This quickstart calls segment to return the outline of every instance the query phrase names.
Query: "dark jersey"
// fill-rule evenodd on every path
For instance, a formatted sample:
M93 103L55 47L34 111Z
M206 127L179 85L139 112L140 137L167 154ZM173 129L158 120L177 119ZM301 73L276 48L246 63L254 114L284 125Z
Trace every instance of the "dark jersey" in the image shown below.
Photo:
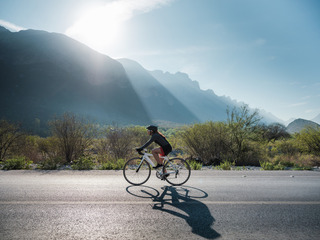
M141 148L145 148L149 146L150 144L154 142L159 145L159 146L164 147L168 145L170 146L170 144L163 136L156 132L157 133L154 133L151 137Z

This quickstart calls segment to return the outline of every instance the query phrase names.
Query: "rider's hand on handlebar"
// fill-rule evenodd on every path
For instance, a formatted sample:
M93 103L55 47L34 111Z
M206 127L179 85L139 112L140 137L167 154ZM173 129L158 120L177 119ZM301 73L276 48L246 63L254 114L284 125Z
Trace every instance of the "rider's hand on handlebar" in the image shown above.
M141 152L143 149L144 148L136 148L136 151Z
M143 154L141 151L144 149L142 148L136 148L136 150L140 155L144 155Z

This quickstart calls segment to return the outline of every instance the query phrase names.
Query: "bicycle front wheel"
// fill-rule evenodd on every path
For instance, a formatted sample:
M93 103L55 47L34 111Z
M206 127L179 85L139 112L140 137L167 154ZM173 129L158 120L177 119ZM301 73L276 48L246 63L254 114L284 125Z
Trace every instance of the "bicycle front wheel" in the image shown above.
M129 160L128 160L124 166L123 170L123 174L126 181L133 185L140 185L145 183L149 178L151 174L151 169L150 165L147 161L141 160L142 159L137 157Z
M166 162L166 163L163 168L163 172L167 174L168 174L165 179L169 183L176 186L181 185L187 182L191 174L191 169L189 165L184 159L178 158L173 158Z

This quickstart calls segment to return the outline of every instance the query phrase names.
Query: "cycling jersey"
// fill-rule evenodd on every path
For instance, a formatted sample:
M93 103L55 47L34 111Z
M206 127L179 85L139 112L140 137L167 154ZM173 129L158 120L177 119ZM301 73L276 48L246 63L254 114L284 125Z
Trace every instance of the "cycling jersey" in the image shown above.
M147 147L152 143L154 142L160 146L163 150L166 155L172 151L172 148L170 144L166 139L166 138L161 135L160 134L156 132L151 137L141 148L142 149Z

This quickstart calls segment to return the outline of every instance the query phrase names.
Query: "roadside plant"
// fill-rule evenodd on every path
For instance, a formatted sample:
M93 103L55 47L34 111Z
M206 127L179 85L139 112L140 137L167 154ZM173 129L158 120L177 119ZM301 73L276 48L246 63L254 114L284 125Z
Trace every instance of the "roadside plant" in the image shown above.
M252 141L257 141L261 138L260 133L259 123L261 119L257 110L253 111L253 112L249 109L248 105L244 105L239 108L233 108L230 112L230 109L227 109L227 119L228 137L228 141L226 145L229 151L232 155L228 156L235 160L235 164L239 166L239 165L243 165L246 160L246 155L249 149L249 143Z
M194 160L189 160L188 162L192 170L201 170L202 168L202 162L201 162Z
M59 118L57 118L49 123L52 132L54 137L57 138L57 144L67 163L71 162L83 155L86 149L92 144L93 140L97 133L96 126L90 123L85 119L77 116L71 113L66 113Z
M76 160L75 160L71 166L73 170L92 170L94 168L95 164L94 159L91 157L83 156Z
M114 161L111 160L107 161L108 162L102 164L100 168L100 170L119 170L123 169L125 162L125 160L123 159L119 159Z
M28 161L24 158L26 157L14 157L16 158L7 159L7 160L3 162L3 166L2 169L5 170L15 170L26 169L30 169L30 165L32 164L32 161Z
M39 163L39 167L44 170L54 170L58 169L58 168L60 165L62 161L63 160L59 157L49 157L45 159L44 159Z
M219 166L216 168L223 170L231 170L232 166L236 165L234 164L236 163L228 161L224 161L222 162L221 162Z
M287 167L280 162L281 161L270 162L266 161L262 161L261 163L260 161L261 169L264 170L283 170Z
M20 125L8 122L9 121L4 120L0 120L0 160L5 160L10 150L24 134L20 129Z

